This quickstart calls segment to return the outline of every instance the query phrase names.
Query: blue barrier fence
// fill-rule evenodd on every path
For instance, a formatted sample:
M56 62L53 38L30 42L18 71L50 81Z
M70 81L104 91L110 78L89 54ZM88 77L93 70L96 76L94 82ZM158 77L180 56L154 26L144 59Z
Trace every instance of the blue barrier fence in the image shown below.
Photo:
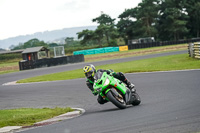
M88 55L95 54L106 53L119 51L119 47L106 47L104 48L99 48L86 50L76 51L73 52L73 55L80 55L78 54Z

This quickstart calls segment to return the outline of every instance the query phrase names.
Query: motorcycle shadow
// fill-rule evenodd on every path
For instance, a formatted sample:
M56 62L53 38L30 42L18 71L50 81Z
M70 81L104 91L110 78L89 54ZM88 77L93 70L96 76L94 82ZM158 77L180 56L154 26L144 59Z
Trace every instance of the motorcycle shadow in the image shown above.
M127 109L120 109L114 106L111 108L107 108L107 109L104 107L98 108L98 111L97 108L93 110L86 110L86 114L95 114L109 112L122 111L132 108L133 108L135 107L130 105L131 106L129 106L129 104L126 108Z

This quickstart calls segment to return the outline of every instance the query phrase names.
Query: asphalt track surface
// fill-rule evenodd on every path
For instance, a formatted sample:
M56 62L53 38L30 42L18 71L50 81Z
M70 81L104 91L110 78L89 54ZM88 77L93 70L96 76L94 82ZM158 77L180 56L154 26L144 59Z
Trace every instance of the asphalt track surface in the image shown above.
M104 133L147 133L161 133L159 132L171 133L182 132L180 133L196 132L200 132L200 102L199 98L200 92L200 70L195 70L164 72L143 73L131 74L125 74L136 86L137 91L142 99L141 105L137 106L131 106L124 110L120 110L110 103L107 103L103 105L99 105L96 100L97 97L93 96L86 86L84 78L72 80L51 82L38 83L18 85L4 86L1 84L8 82L29 77L66 70L70 70L83 67L86 63L81 63L77 64L73 64L61 66L59 67L45 68L9 74L0 75L0 109L27 107L65 107L67 106L83 108L87 111L79 117L69 120L67 120L54 124L36 128L30 130L22 131L24 133ZM122 61L135 60L159 56L163 56L168 53L163 54L158 54L146 56L127 58ZM109 63L108 62L101 62L94 62L95 65ZM109 61L111 63L119 62L122 59ZM178 54L177 52L167 54Z

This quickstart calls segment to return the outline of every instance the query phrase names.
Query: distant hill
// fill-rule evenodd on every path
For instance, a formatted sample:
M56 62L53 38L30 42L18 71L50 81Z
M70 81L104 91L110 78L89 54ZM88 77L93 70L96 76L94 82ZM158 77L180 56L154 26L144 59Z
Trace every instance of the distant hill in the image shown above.
M77 34L76 33L86 29L90 30L94 30L98 27L96 26L86 26L84 27L80 27L66 28L59 30L48 31L33 33L35 34L23 35L19 36L6 39L2 40L0 40L0 48L1 48L5 49L10 47L12 45L19 45L17 44L22 43L26 42L31 39L36 38L40 40L42 40L46 42L51 42L58 39L62 38L71 37L77 38Z

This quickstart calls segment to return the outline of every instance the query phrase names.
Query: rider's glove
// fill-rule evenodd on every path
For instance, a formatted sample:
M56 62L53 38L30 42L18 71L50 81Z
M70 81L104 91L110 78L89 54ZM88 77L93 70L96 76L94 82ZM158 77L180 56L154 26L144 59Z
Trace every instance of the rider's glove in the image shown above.
M107 71L107 75L108 74L111 76L113 76L114 72L112 69L108 69Z
M112 72L111 71L110 76L113 76L114 72Z

